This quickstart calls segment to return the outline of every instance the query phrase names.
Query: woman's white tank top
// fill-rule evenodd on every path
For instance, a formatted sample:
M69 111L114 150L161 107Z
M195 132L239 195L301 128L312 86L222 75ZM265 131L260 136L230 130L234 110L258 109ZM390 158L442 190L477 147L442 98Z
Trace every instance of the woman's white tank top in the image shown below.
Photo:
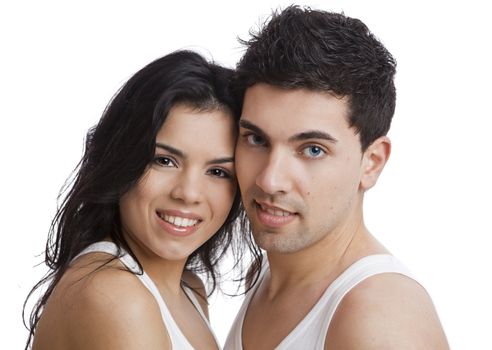
M107 253L116 256L129 270L133 272L136 276L152 294L159 305L163 321L169 335L172 345L172 349L177 350L195 350L189 342L180 329L174 320L166 304L153 281L145 272L140 270L138 265L131 255L122 249L118 252L118 248L113 242L101 241L92 244L86 248L71 261L73 261L82 255L95 252ZM220 346L216 336L211 329L209 322L193 292L184 285L183 289L186 294L197 310L210 330L215 340L218 350Z

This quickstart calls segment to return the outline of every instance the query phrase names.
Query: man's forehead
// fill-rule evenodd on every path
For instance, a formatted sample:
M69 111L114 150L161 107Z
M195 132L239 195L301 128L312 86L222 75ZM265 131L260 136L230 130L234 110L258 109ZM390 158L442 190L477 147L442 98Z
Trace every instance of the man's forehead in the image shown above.
M287 138L300 133L308 133L314 131L319 131L331 134L338 130L350 128L348 118L348 105L347 98L342 98L323 92L304 89L283 89L265 84L257 84L247 90L241 118L242 124L252 125L266 133L280 133Z

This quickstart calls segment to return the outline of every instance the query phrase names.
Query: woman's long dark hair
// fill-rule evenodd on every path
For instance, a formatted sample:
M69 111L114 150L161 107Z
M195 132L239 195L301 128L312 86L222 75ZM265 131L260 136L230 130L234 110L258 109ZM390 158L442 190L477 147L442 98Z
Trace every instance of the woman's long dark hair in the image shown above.
M45 262L51 271L33 287L26 299L23 314L28 300L40 286L47 284L47 289L34 306L27 327L30 333L25 349L30 346L38 322L45 304L73 258L89 245L109 237L118 247L126 250L138 261L125 240L122 231L119 209L119 201L122 195L136 184L154 157L156 136L173 104L182 103L201 110L223 109L231 113L237 124L240 113L240 104L230 92L231 70L208 62L198 54L190 51L177 51L152 62L132 76L110 102L97 125L88 131L86 140L85 151L72 181L66 188L64 198L51 224L45 252ZM225 222L216 234L189 256L185 268L194 272L206 274L211 285L211 292L215 289L218 275L217 264L232 243L241 256L241 234L236 232L246 223L238 190L231 210Z

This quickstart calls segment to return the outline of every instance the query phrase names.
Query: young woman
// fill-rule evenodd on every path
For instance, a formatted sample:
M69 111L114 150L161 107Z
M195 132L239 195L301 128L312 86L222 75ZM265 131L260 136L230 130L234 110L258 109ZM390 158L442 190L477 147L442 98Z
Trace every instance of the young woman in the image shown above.
M216 265L233 240L233 232L241 210L234 170L234 152L239 106L229 90L230 70L208 62L194 52L182 51L170 54L151 63L134 75L113 98L96 127L89 131L85 151L73 183L53 221L46 249L46 262L52 271L32 291L47 282L49 286L34 308L30 320L30 335L26 348L41 349L139 349L218 349L219 345L208 323L206 293L203 284L194 272L207 274L214 289L217 275Z

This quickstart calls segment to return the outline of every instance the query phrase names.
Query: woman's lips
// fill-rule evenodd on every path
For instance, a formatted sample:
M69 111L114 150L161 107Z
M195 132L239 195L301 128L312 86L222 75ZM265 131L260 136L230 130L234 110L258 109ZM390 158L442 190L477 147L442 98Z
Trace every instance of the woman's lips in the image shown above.
M186 236L191 234L196 231L202 221L200 217L192 213L187 213L179 211L173 210L167 210L161 211L157 210L156 213L158 220L159 225L167 232L172 235L177 236Z

